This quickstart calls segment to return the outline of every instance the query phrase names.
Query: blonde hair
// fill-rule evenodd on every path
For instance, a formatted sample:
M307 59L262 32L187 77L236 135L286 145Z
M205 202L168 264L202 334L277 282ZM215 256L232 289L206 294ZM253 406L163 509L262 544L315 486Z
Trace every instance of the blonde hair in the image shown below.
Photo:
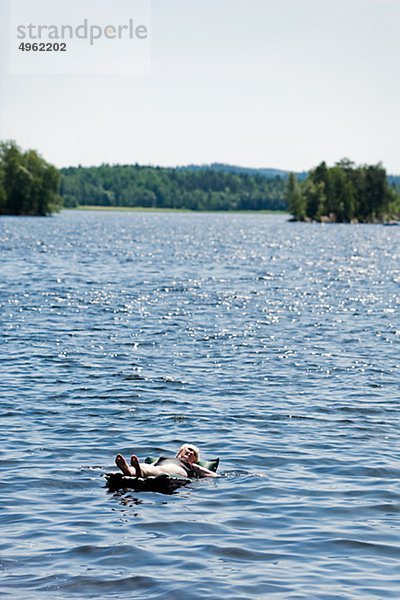
M196 456L196 462L198 462L200 458L200 452L198 448L198 447L193 444L184 443L178 450L177 455L183 450L189 448L190 448L195 452Z

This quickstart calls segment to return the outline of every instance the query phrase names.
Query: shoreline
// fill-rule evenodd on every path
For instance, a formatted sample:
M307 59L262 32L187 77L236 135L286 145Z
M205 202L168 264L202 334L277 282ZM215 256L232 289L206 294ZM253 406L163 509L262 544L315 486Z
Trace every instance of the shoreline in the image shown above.
M265 214L288 215L290 214L286 211L260 210L194 210L182 208L167 208L145 207L132 207L110 206L86 205L82 205L77 207L63 207L61 211L68 210L86 211L121 212L160 212L183 213L202 214L200 213L221 214L233 213L236 214Z

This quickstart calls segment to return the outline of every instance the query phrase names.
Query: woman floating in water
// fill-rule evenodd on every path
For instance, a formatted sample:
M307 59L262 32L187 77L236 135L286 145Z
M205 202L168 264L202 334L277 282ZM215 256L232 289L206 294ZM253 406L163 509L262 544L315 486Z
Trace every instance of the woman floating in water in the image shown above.
M220 477L217 474L195 463L199 462L200 454L199 449L195 446L191 444L184 444L179 449L175 458L166 458L162 457L152 464L140 464L139 459L134 455L131 456L130 466L121 454L116 455L116 464L125 476L140 478L154 477L163 474L189 478Z

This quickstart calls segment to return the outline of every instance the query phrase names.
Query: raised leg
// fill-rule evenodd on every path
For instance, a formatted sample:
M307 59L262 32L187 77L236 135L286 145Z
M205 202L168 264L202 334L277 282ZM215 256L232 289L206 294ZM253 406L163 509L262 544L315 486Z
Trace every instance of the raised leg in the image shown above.
M135 477L136 475L136 470L128 465L128 464L124 457L120 454L119 453L116 457L115 462L118 468L121 470L123 474L127 476L131 476Z
M130 463L133 468L135 469L136 477L143 477L142 470L139 461L138 457L135 455L133 455L132 454Z

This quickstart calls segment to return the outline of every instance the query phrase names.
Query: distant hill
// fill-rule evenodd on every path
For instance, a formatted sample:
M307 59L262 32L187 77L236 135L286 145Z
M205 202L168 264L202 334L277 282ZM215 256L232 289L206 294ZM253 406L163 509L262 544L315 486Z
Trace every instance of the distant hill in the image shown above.
M387 177L390 184L393 184L397 186L400 186L400 175L388 175L388 177Z
M177 170L189 170L193 171L206 170L210 170L229 173L253 175L259 175L269 179L280 177L286 179L290 171L286 170L271 168L261 168L245 167L221 163L210 163L212 164L200 165L189 165L181 167L177 167ZM307 176L307 172L303 171L304 172L296 172L295 174L298 180L304 180Z
M270 168L263 168L245 167L223 163L209 163L211 164L199 165L189 165L175 168L178 170L189 170L194 171L211 169L217 171L230 173L254 175L260 175L268 179L279 177L286 179L291 171L289 170ZM390 184L395 184L396 186L400 186L400 175L388 175L388 180ZM302 181L306 179L308 175L308 171L302 171L298 172L293 172L297 179L297 180Z

